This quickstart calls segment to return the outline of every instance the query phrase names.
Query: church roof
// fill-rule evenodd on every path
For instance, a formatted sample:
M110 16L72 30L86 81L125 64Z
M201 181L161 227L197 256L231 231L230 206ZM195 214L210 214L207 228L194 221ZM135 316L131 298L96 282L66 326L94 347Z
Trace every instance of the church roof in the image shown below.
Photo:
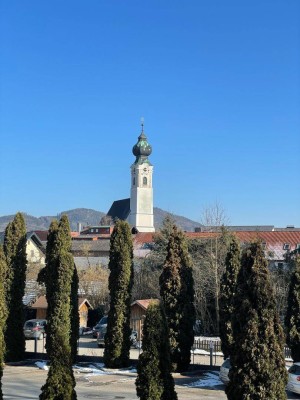
M115 201L114 201L107 214L107 215L111 217L115 220L115 219L126 220L129 215L130 211L130 198L126 198L128 199L123 199Z

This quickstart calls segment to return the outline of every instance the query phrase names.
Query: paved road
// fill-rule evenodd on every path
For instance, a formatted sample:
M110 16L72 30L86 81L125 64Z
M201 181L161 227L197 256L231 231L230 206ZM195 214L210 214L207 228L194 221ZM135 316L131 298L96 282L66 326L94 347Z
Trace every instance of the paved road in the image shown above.
M76 389L78 400L94 399L111 400L121 399L126 400L137 400L135 385L136 374L127 371L121 374L114 373L103 375L92 375L85 373L75 373L76 385ZM47 375L47 371L39 369L33 365L15 366L5 366L3 378L3 386L4 400L27 400L38 399L41 387L45 382ZM201 399L210 400L222 400L226 399L223 385L219 385L215 387L205 388L190 387L184 386L194 381L201 379L201 375L192 376L182 376L178 374L174 374L176 385L176 389L179 400L197 400ZM300 399L295 395L289 393L287 399Z
M136 374L127 372L122 374L113 373L104 375L92 375L75 372L76 384L76 389L78 400L93 399L114 400L118 399L129 400L136 400L135 382ZM4 400L25 400L38 399L41 387L45 382L47 375L47 371L38 369L32 362L32 365L16 366L6 365L4 370L3 383ZM179 374L174 374L177 394L179 400L197 400L201 399L212 400L221 400L227 398L224 392L224 386L217 384L215 386L204 388L194 387L188 387L184 385L200 380L204 372L200 372L192 376L183 376ZM89 338L80 338L79 355L91 355L99 357L103 356L103 349L97 347L95 339ZM35 344L33 340L27 340L26 347L26 351L33 351ZM131 353L131 359L137 359L140 351L132 348ZM288 392L288 400L296 399L300 399L300 396ZM38 352L43 353L43 341L38 341L37 346Z
M92 375L79 373L75 374L76 382L76 389L78 400L91 399L116 400L114 399L137 400L135 385L136 373L126 372L122 374ZM47 371L38 369L34 366L27 365L25 366L6 366L4 370L3 383L3 387L4 399L25 400L34 399L38 399L41 387L45 382L47 375ZM204 398L208 400L227 399L222 388L215 390L218 388L207 389L191 388L183 386L193 380L199 380L199 375L193 378L180 376L179 374L175 374L176 388L179 400L199 400L199 398Z

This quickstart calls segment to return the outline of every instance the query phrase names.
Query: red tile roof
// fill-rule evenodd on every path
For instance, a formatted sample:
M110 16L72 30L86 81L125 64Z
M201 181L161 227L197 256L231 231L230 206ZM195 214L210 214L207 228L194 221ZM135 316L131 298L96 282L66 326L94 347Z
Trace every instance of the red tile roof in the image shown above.
M144 299L142 300L138 300L134 301L131 305L132 306L136 304L138 305L145 310L148 308L149 304L153 302L153 303L157 303L160 301L157 299Z
M33 232L36 234L39 239L43 242L47 241L48 230L34 230Z
M39 308L46 309L48 308L48 304L46 298L46 296L41 296L35 301L36 302L32 304L32 308Z
M73 238L78 236L81 234L78 232L71 232L71 237Z
M291 250L294 250L297 244L300 244L300 231L291 232L293 231L282 232L284 231L268 231L266 232L235 232L235 235L243 242L248 242L254 239L259 238L268 245L272 246L286 243L291 245Z
M238 231L233 233L238 237L241 242L248 242L255 239L259 238L269 246L282 246L286 243L291 245L290 249L294 250L299 243L300 245L300 231ZM221 235L217 232L185 232L186 237L193 239L202 239L214 237ZM153 233L138 233L134 239L137 244L149 243L153 242Z
M149 243L153 242L153 233L149 232L145 232L145 233L140 232L136 234L134 238L134 242L143 244L144 243Z
M43 242L47 241L48 231L49 230L34 230L33 232L36 234L39 239ZM79 236L79 232L71 232L71 237L75 237Z
M47 309L48 307L46 296L40 296L35 302L34 304L33 302L32 308L37 309L37 308L42 309ZM91 304L89 302L86 298L78 298L78 305L79 309L85 302L89 308L92 308Z

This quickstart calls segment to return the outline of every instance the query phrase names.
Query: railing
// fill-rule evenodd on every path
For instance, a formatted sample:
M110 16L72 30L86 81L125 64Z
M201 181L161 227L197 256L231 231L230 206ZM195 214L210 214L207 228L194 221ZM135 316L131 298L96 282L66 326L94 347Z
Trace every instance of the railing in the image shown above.
M221 340L212 339L197 339L196 337L192 350L192 364L198 364L214 366L219 366L223 363L224 357L221 348ZM291 350L286 345L284 348L284 356L287 363L291 358Z

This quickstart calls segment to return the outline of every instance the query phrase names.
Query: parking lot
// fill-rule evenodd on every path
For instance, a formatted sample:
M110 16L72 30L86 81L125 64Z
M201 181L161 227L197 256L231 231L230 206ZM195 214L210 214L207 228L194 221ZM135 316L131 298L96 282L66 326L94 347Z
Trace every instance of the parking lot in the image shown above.
M79 400L88 399L103 399L107 400L120 399L128 400L137 399L135 388L136 371L120 371L116 372L112 370L105 374L89 373L88 370L81 371L74 369L76 381L76 390ZM192 362L195 368L190 373L184 374L174 374L174 377L179 400L195 400L200 398L204 398L208 400L226 399L225 388L218 379L218 369L216 365L210 372L208 366L204 370L200 368L201 363L205 364L209 364L209 356L198 355L192 355ZM47 371L38 369L34 364L34 359L30 365L18 366L6 366L4 373L4 393L6 394L3 399L37 399L41 387L46 379ZM92 359L94 363L101 363L104 349L97 346L96 339L89 336L80 338L78 354ZM36 344L38 353L36 355L38 359L46 358L45 348L45 344L43 340L26 340L26 351L33 352ZM131 360L137 360L141 350L139 349L131 349L130 354ZM288 392L288 400L296 399L300 399L300 397L295 394ZM223 359L222 357L216 357L217 364L221 364ZM92 362L81 364L89 366ZM17 395L16 389L20 393ZM191 386L195 383L195 387Z
M81 336L79 339L78 355L83 356L89 356L102 357L103 355L104 349L97 346L96 339L91 337L91 334L86 336ZM45 340L26 340L26 352L34 352L36 347L37 353L41 354L45 354ZM198 365L210 365L210 356L208 355L196 354L192 353L191 358L191 363ZM133 360L137 360L139 356L141 350L132 348L130 352L130 358ZM212 361L214 366L220 366L223 361L223 356L213 357Z

